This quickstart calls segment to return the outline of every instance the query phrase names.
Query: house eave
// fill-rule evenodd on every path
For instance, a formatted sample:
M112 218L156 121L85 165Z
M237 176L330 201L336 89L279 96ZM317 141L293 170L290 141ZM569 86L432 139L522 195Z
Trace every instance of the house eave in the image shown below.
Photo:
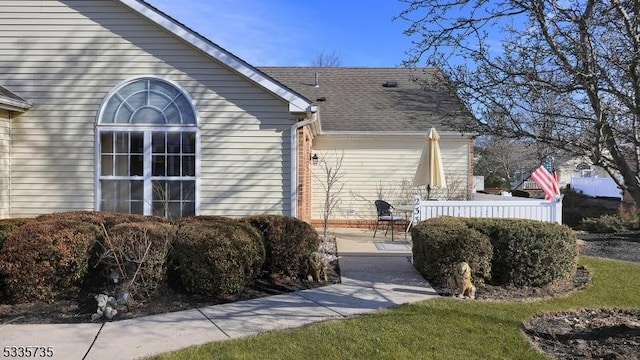
M428 130L419 132L411 131L338 131L324 131L323 129L319 135L330 136L338 138L342 137L347 138L355 136L382 136L386 137L395 136L393 137L402 136L410 137L423 136L421 137L428 136ZM455 131L438 131L438 134L442 137L460 137L471 138L478 135L474 133L466 133Z
M10 111L25 112L30 109L32 105L26 102L17 100L2 96L0 96L0 108L6 110Z
M298 94L285 87L228 51L210 41L169 16L154 8L142 0L117 0L121 3L159 26L170 33L195 47L224 65L280 98L289 103L289 112L310 112L312 107L311 102Z

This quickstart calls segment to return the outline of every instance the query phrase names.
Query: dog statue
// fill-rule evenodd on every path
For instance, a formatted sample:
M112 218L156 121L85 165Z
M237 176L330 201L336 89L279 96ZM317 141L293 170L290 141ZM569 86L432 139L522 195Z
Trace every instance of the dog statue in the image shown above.
M327 283L327 271L326 266L321 257L320 253L314 251L309 255L308 260L308 276L314 281L319 283L322 278Z
M456 289L459 298L467 297L471 299L475 299L475 295L476 289L471 280L471 270L469 265L465 262L460 262L452 268L452 274L448 278L448 283L452 296L456 296Z

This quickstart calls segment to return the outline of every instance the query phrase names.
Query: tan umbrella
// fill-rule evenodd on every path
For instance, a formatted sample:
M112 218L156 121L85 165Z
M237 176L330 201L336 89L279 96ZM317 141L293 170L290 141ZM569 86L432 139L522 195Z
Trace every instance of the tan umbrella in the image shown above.
M416 186L427 185L427 198L429 200L431 188L435 187L442 188L446 188L446 183L439 145L439 140L440 138L435 128L431 128L429 132L428 138L425 144L418 167L415 174L413 184Z

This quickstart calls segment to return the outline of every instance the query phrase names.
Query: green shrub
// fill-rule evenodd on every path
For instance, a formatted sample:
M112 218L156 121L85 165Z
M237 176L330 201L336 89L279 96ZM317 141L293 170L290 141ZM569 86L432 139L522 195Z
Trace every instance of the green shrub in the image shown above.
M580 228L582 230L594 233L618 233L628 231L634 228L636 226L631 226L620 217L616 215L604 215L597 218L587 218L583 219Z
M574 275L577 259L577 250L576 239L571 229L563 225L522 219L475 219L466 219L468 225L472 228L488 235L493 247L493 257L491 263L491 269L492 273L491 282L498 285L533 286L546 285Z
M4 275L7 294L16 302L36 300L52 301L58 298L75 295L87 271L90 251L95 242L98 229L94 225L77 221L70 221L49 219L42 221L30 221L13 231L5 242L4 247L0 255L0 270Z
M480 283L489 279L491 274L491 268L492 248L488 236L468 227L464 219L448 217L440 217L421 222L411 230L413 242L413 259L415 268L429 281L435 285L444 285L447 274L453 266L462 261L467 262L472 270L473 282Z
M195 217L177 221L177 231L173 249L170 258L170 266L181 284L187 292L191 293L216 296L239 293L252 283L259 274L264 261L264 248L259 233L251 226L236 220L225 218L221 219L216 217Z
M154 293L166 276L166 264L167 258L175 232L174 226L166 223L146 221L144 222L122 223L114 226L108 230L108 235L100 240L99 262L92 267L100 272L104 279L108 279L108 275L116 270L120 278L119 285L122 291L126 291L136 298L148 298Z
M317 251L320 243L320 237L316 230L309 224L296 218L277 215L257 215L242 219L257 229L262 234L265 250L265 261L263 269L271 274L281 274L293 277L306 278L308 257L312 252Z

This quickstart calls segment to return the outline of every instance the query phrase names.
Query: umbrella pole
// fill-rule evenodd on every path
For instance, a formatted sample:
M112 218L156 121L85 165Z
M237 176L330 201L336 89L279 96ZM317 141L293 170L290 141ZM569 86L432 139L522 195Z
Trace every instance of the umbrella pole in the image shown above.
M430 200L430 197L431 187L429 183L427 186L427 200Z

